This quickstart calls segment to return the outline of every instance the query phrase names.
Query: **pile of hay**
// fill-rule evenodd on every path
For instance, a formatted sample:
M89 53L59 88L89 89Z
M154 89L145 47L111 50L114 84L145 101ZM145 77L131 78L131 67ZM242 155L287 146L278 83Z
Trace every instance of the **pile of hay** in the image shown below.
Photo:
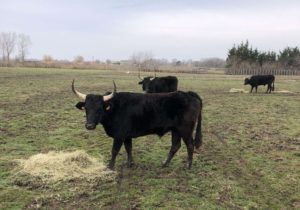
M295 93L288 90L280 90L278 91L273 91L276 93Z
M248 93L250 92L243 89L232 88L228 91L231 93ZM287 90L280 90L278 91L273 91L276 93L295 93Z
M231 93L247 93L250 92L243 89L240 89L232 88L228 91Z
M92 180L98 179L105 180L113 180L115 177L115 173L112 171L107 169L103 161L90 156L84 150L78 150L73 152L56 152L52 151L44 154L36 154L25 160L17 160L19 164L19 173L23 174L27 174L33 177L40 179L44 182L48 183L49 182L65 181L77 179Z

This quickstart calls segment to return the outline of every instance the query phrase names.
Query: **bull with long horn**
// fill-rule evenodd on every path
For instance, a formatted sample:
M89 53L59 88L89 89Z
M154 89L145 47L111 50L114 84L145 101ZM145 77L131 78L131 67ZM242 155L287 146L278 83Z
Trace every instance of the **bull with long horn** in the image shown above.
M171 132L172 138L172 146L166 159L163 163L164 167L168 166L171 160L181 145L181 138L185 143L188 151L186 167L191 169L194 148L199 148L202 143L202 131L201 127L202 117L202 100L198 94L193 92L177 92L157 94L147 94L124 92L120 92L116 93L116 87L115 82L113 92L105 95L89 94L85 94L81 93L75 89L73 80L72 85L72 91L82 100L75 105L79 110L85 110L86 122L85 127L89 130L95 129L98 124L102 125L107 135L113 139L111 154L111 158L109 162L108 167L112 169L114 168L116 158L123 144L127 153L128 161L127 163L129 167L133 165L132 150L132 139L151 134L155 134L159 136L164 136L167 132ZM195 135L193 135L193 128L195 128Z
M73 79L72 86L72 90L74 93L76 95L82 100L76 104L76 107L81 110L85 110L86 112L86 118L87 120L86 125L86 129L91 130L95 129L98 123L99 124L100 123L104 116L106 111L110 109L109 101L110 103L110 101L114 96L116 92L116 86L113 80L114 88L113 92L107 95L100 95L88 94L84 94L75 89L74 84L75 81ZM94 109L89 109L86 107L94 107Z

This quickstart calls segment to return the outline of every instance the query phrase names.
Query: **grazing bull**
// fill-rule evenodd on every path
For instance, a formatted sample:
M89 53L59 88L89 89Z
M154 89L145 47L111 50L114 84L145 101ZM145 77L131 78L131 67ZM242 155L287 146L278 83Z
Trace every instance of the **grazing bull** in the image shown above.
M83 101L77 103L76 108L86 111L86 129L91 130L95 129L98 123L102 124L107 135L113 138L113 144L111 158L108 167L112 169L114 166L116 157L121 147L124 143L128 158L127 163L129 167L133 164L132 153L132 138L135 138L151 134L156 134L160 137L170 131L172 135L172 145L167 158L162 165L167 166L175 154L181 146L181 137L186 145L188 154L187 163L187 168L191 168L194 148L199 148L202 143L202 136L201 125L202 117L201 113L202 107L202 100L195 92L183 92L179 91L170 93L148 94L123 92L117 93L115 83L113 92L107 95L102 95L86 94L81 93L74 88L74 79L72 85L72 91ZM194 128L197 123L194 142L192 136Z
M142 85L142 89L147 93L164 93L177 91L178 84L178 80L177 77L173 76L159 77L153 76L155 77L149 77L141 78L139 73L139 77L141 80L138 84Z
M245 79L244 84L245 85L249 84L250 86L251 84L251 94L254 87L256 88L256 94L257 92L257 87L260 85L264 85L265 87L266 83L268 85L266 93L271 93L271 91L274 91L274 85L275 79L274 75L252 75L250 79L248 78ZM272 85L273 82L273 87Z

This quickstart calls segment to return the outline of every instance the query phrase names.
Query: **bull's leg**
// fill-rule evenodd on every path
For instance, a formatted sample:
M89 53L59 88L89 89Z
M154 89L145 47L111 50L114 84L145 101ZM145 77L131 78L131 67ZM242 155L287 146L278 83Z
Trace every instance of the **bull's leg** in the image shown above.
M132 140L131 138L127 138L124 142L125 148L128 156L127 165L128 167L132 167L134 164L132 156Z
M271 86L272 85L268 84L266 93L270 93L271 91Z
M111 155L111 160L109 162L108 167L109 169L113 169L114 168L116 156L117 156L120 150L123 143L123 140L114 138L112 150L111 154L112 156Z
M250 93L252 93L254 86L251 86L251 90Z
M183 137L183 139L186 145L187 149L188 156L187 159L187 163L186 167L189 169L190 169L192 165L193 155L194 147L193 140L191 136L187 137Z
M181 138L178 132L176 131L172 131L172 145L167 158L163 163L163 167L167 167L169 164L171 160L176 153L179 149L181 146Z
M255 86L256 92L257 94L257 90L258 86Z

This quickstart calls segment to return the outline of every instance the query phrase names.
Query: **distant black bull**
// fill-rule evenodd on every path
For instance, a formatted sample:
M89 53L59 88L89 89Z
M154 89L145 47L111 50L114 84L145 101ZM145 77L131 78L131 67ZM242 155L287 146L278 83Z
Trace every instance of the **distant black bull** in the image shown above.
M162 136L170 130L172 134L172 145L167 158L162 165L167 166L175 154L181 146L181 137L187 147L188 156L187 163L187 167L191 168L194 148L199 148L202 143L202 133L201 129L202 113L202 100L195 92L181 92L181 91L169 93L149 94L123 92L117 93L115 83L114 84L114 91L108 95L96 95L90 94L86 95L81 93L74 88L74 80L72 86L73 92L84 102L78 102L76 105L77 108L86 111L86 129L91 130L95 129L97 124L102 124L108 136L113 138L112 156L108 166L110 168L114 167L116 157L121 147L124 143L128 156L128 166L133 165L132 152L132 138L138 137L151 134L155 134ZM194 142L192 136L194 128L197 123Z
M149 77L141 78L139 73L139 78L142 80L137 84L141 84L142 86L143 91L144 91L147 93L161 93L172 92L177 91L178 84L178 80L177 77L173 76L157 77Z
M248 78L245 79L244 84L245 85L249 84L250 86L251 84L251 94L254 87L256 88L256 93L257 91L257 87L260 85L264 85L265 87L266 83L268 85L267 89L266 93L267 92L271 93L271 91L274 91L274 85L275 79L274 75L252 75L250 79ZM272 85L273 83L273 87Z

